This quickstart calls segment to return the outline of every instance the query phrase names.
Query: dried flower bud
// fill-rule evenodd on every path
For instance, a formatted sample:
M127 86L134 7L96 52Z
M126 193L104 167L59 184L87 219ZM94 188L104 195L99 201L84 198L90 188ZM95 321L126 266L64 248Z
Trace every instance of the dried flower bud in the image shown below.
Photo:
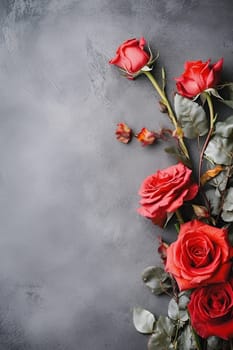
M199 218L209 218L210 215L208 209L206 207L197 205L192 205L195 215Z
M118 122L116 132L115 130L116 137L118 141L126 144L129 143L132 137L132 131L128 126L127 124L123 123L119 123Z
M167 113L168 111L167 107L160 99L159 104L159 109L161 113Z
M140 142L141 142L142 146L145 146L153 144L156 141L157 137L156 133L152 131L150 131L146 128L142 128L139 134L136 135L137 140Z
M159 253L161 258L164 264L166 262L167 254L167 249L169 245L162 240L160 236L159 238L159 242L158 253Z

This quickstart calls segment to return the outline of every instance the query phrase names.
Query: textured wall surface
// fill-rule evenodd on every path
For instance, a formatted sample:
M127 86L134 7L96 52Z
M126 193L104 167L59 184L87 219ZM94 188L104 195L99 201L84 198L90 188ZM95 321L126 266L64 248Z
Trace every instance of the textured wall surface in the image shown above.
M113 56L118 45L127 38L145 36L154 52L160 51L159 67L166 66L170 97L175 88L173 77L182 74L184 60L225 57L224 70L226 78L233 80L233 39L232 20L233 4L231 0L116 0L0 0L0 7L0 350L139 350L146 349L146 338L136 333L132 323L132 307L139 305L157 314L166 312L167 298L155 298L143 285L140 275L144 267L160 262L156 254L157 236L163 232L135 213L138 203L137 190L144 177L176 161L163 152L164 145L143 149L135 140L129 147L116 143L114 135L116 122L125 121L137 130L144 126L158 130L169 125L168 120L158 111L154 91L143 77L134 82L123 79L115 68L108 65L108 60ZM169 227L162 236L172 240L173 228Z

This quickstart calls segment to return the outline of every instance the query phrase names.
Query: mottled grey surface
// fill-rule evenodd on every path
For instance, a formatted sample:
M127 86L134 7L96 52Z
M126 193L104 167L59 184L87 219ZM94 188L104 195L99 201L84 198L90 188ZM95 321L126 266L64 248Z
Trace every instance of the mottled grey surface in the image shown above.
M157 108L154 92L149 83L143 78L133 81L124 80L108 62L121 42L127 38L144 35L154 51L160 50L160 63L166 66L171 96L174 86L173 77L182 73L184 60L225 57L225 77L233 79L233 59L232 1L163 0L1 0L0 5L0 267L0 350L139 350L146 349L146 338L136 333L132 325L131 310L137 304L158 314L166 312L166 298L155 298L142 284L140 275L143 268L160 262L156 254L157 236L163 232L136 214L138 202L137 190L143 178L158 169L169 165L175 161L165 154L161 145L143 150L135 140L128 148L113 139L116 122L125 121L137 130L144 126L157 129L170 124ZM171 240L173 232L171 226L162 236Z

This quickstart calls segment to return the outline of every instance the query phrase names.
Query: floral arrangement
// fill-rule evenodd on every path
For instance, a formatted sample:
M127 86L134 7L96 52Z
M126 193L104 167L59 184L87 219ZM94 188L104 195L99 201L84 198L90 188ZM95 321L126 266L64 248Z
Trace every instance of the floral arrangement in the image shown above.
M108 62L118 67L126 78L133 79L146 75L159 96L158 106L169 118L173 127L156 132L144 128L136 135L126 123L118 123L116 131L117 140L126 144L134 137L144 146L148 146L160 140L172 143L166 150L176 157L177 163L165 169L158 170L145 179L139 189L140 203L138 213L164 229L173 222L175 229L174 242L165 242L160 238L158 251L162 262L161 266L151 266L145 269L142 275L144 283L156 296L166 292L170 297L167 316L161 315L154 316L151 312L142 308L134 308L133 313L133 322L138 332L149 335L148 350L196 350L220 350L233 349L233 276L232 271L233 251L232 242L233 200L233 115L221 120L215 111L217 102L233 109L233 82L221 82L221 74L223 67L223 57L213 64L209 61L187 61L184 66L184 71L177 79L173 106L166 95L166 76L164 67L161 71L155 70L155 75L152 74L153 66L158 58L154 57L144 38L127 40L120 45L114 58ZM190 144L196 140L198 147L198 170L194 171Z

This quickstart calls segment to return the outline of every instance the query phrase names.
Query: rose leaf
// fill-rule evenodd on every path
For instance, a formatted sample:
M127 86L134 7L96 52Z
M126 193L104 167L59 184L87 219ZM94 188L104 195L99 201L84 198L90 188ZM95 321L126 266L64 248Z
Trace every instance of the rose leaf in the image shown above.
M148 345L147 349L150 350L173 350L175 349L173 344L171 343L171 339L168 337L163 333L156 332L149 338Z
M138 332L145 334L151 334L153 331L155 322L155 318L153 314L147 310L137 307L133 309L133 321L134 325Z
M190 139L196 138L196 137L205 135L208 131L208 123L205 111L202 106L195 102L176 93L174 101L174 106L178 121L184 133L184 136Z

